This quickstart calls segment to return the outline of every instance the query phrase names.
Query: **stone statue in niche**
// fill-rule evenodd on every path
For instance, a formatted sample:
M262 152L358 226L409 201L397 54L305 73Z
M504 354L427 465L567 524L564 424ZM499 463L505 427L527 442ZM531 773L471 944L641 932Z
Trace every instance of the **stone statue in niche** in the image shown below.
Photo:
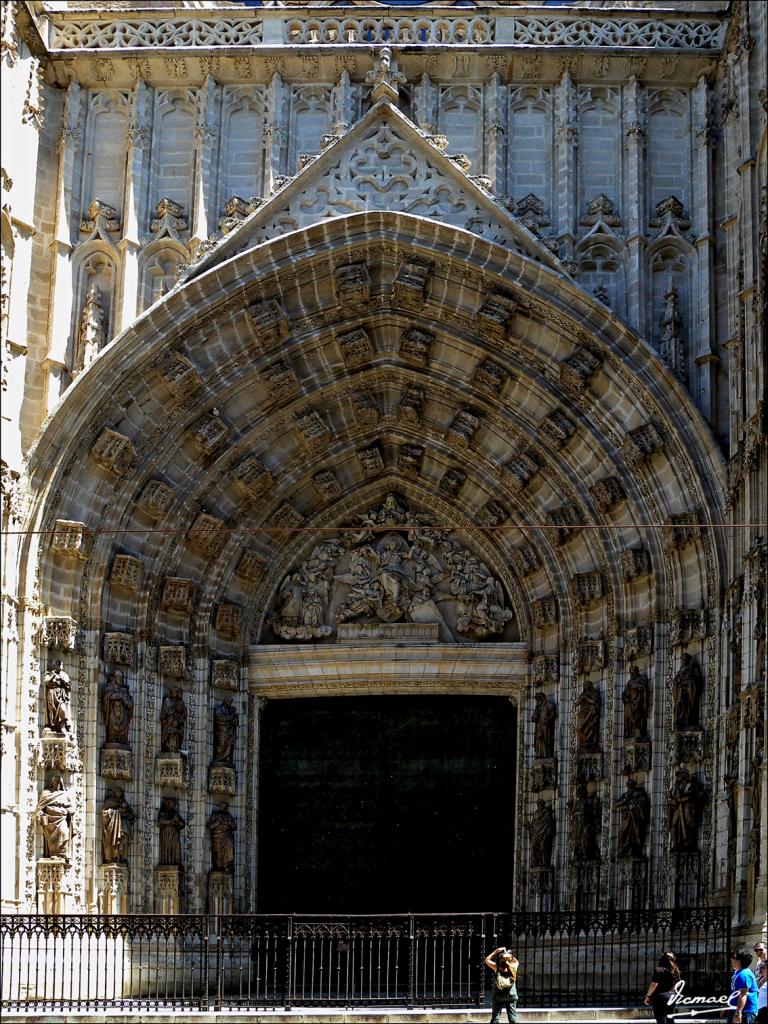
M108 677L102 696L102 707L106 736L106 744L129 748L129 732L133 714L134 702L122 671L117 671L112 675Z
M646 676L640 674L638 667L633 665L630 669L629 678L622 694L624 734L624 740L647 738L648 730L648 720L650 708L650 687Z
M550 868L551 864L556 827L555 817L551 805L547 805L541 798L536 801L536 809L530 821L531 844L530 857L530 866Z
M211 815L208 824L211 846L211 862L213 870L233 873L235 853L234 842L234 834L237 827L235 819L229 812L229 804L224 800Z
M684 383L687 379L683 330L683 320L680 308L679 294L675 283L670 279L664 295L664 303L661 323L660 352L662 360Z
M531 719L534 724L534 757L539 758L553 758L555 745L555 721L557 714L557 709L555 703L549 701L544 693L540 692L535 695L535 706Z
M514 615L505 605L503 588L479 557L439 529L432 515L411 511L400 495L389 494L381 505L356 516L351 528L340 539L328 541L314 548L309 558L292 569L278 589L274 612L268 620L273 632L282 639L301 640L331 636L337 624L354 622L385 623L406 622L438 625L442 639L455 642L457 636L475 640L501 634Z
M179 813L177 798L166 797L162 799L157 819L160 834L159 841L160 866L181 866L182 860L181 831L186 827L186 823Z
M576 729L577 751L581 753L593 753L599 751L600 710L601 706L600 696L592 682L588 679L584 685L582 692L575 704L576 716Z
M179 688L173 687L165 697L160 711L161 753L177 753L183 750L187 717L187 710Z
M106 336L105 317L101 299L101 295L96 285L92 284L89 289L80 319L78 335L78 351L77 368L84 370L92 363L106 343Z
M121 786L106 791L101 811L102 839L102 859L104 864L119 863L127 863L136 815L126 800Z
M34 811L34 817L42 832L44 844L44 856L48 858L69 861L70 848L74 832L73 824L74 808L73 794L66 788L60 774L50 775L48 786L43 792Z
M759 750L752 759L750 765L748 776L748 785L750 806L752 822L751 829L759 829L761 824L761 769L763 760L762 754Z
M231 767L234 763L234 749L237 737L238 723L238 713L234 706L233 697L226 697L214 708L213 719L213 765Z
M599 798L594 795L588 795L585 784L578 784L575 791L575 795L568 805L570 817L571 845L571 851L574 862L599 860L599 851L598 840L601 829L601 808Z
M673 678L673 694L675 725L678 730L699 729L699 705L703 687L702 672L690 653L684 653L681 667Z
M46 717L46 727L54 733L62 734L67 733L72 734L73 730L71 714L71 684L70 677L63 669L61 660L55 660L51 670L46 673L44 677Z
M668 801L668 823L670 835L670 847L672 852L679 853L694 852L698 850L698 832L702 817L705 789L699 781L691 776L686 768L678 768Z
M616 802L620 817L618 844L618 853L620 857L642 857L650 819L650 801L646 792L634 779L629 778L626 783L626 791Z

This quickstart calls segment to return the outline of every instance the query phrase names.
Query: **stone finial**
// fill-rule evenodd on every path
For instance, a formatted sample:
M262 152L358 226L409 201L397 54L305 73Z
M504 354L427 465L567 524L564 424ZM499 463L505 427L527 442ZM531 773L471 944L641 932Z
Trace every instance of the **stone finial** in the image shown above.
M392 58L392 52L389 47L383 47L379 53L378 58L373 69L366 76L366 83L373 85L371 96L372 101L376 102L382 99L386 99L395 104L398 102L398 85L406 82L406 76L397 69L397 65Z
M85 370L91 364L107 342L106 329L106 319L101 294L96 284L92 283L88 291L81 314L78 329L78 347L75 370Z
M687 373L683 327L683 319L680 307L679 294L675 283L670 279L664 295L664 303L660 328L660 355L662 360L682 382L687 382Z

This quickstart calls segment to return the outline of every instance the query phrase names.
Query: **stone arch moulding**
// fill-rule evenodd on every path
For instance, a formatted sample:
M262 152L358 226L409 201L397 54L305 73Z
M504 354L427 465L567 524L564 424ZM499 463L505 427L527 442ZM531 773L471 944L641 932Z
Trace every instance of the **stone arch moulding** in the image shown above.
M658 624L687 598L682 571L699 573L696 595L715 608L721 577L723 515L712 481L723 483L723 463L703 419L652 349L604 306L558 272L455 227L413 216L369 211L314 225L238 252L176 286L103 350L63 397L30 455L28 533L22 553L23 592L42 616L70 619L78 634L65 666L73 678L77 734L90 787L97 786L99 725L87 709L97 706L97 687L115 663L105 657L106 634L127 637L125 670L136 697L137 755L153 758L157 705L174 677L189 695L191 732L198 738L189 756L189 779L204 782L209 713L217 691L212 664L230 662L238 695L250 672L251 699L267 690L269 652L260 643L260 624L290 563L319 536L394 490L463 529L503 584L520 631L504 678L493 642L457 648L464 662L475 647L489 668L479 672L481 692L506 692L521 699L533 681L565 696L587 675L604 686L604 721L610 723L626 665L622 647L630 625L656 630L656 641L638 658L660 683L669 671L666 631ZM145 834L154 835L151 766L135 782ZM331 645L294 645L293 661L303 673L331 658ZM539 655L560 660L559 683L535 681L533 664ZM644 551L642 589L624 569L626 550ZM580 641L600 643L606 653L599 665L579 660ZM164 597L168 579L188 584L189 601L174 605ZM180 676L167 675L162 651L177 649ZM80 538L64 544L61 523L81 525ZM41 655L32 638L28 633L25 661ZM152 849L140 850L142 871L152 868ZM188 843L204 843L200 828L189 830ZM568 701L562 700L562 722L570 729ZM529 799L524 778L519 800Z

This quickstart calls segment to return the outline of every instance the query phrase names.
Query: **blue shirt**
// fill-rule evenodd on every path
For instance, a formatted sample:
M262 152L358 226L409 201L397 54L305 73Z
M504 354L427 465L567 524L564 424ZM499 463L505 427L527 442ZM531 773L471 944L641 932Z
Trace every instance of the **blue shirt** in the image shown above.
M731 993L737 992L744 988L747 992L746 1002L743 1008L743 1013L756 1013L758 1009L757 982L754 974L750 968L744 968L734 973L731 980ZM736 999L731 999L733 1009L736 1009Z

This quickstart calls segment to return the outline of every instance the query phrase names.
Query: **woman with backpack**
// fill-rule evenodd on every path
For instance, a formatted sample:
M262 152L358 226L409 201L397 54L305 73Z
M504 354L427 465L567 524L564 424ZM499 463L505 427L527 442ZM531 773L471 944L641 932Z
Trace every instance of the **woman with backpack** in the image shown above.
M517 1023L517 1000L516 979L519 962L510 951L503 947L498 947L487 956L484 962L494 973L492 988L492 1011L491 1024L501 1024L502 1009L506 1008L507 1020L513 1024Z
M670 1020L668 1013L671 1008L670 1001L675 991L675 986L680 980L680 971L674 953L667 951L662 954L655 969L644 1000L645 1005L651 1005L657 1024L667 1024Z

